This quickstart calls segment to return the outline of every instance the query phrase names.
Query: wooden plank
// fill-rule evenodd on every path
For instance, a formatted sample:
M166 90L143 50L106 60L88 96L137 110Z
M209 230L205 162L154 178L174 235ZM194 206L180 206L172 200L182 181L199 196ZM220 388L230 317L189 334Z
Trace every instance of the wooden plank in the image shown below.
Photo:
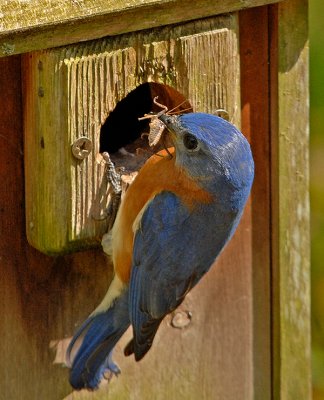
M272 22L271 33L272 51L271 57L272 107L272 191L273 293L273 374L274 380L273 397L281 400L311 399L310 346L310 273L309 202L308 185L309 181L308 154L309 129L308 122L309 103L308 80L308 35L307 22L308 4L307 0L288 0L271 10Z
M217 108L225 108L229 113L231 120L238 124L240 120L238 64L234 63L236 51L235 30L236 18L230 15L172 27L161 28L149 33L137 33L116 37L114 41L105 39L60 49L31 53L23 57L25 154L26 188L26 221L28 241L36 248L48 254L61 253L99 245L101 236L107 231L107 220L97 220L106 208L109 200L107 196L107 182L104 176L104 165L98 162L100 127L118 102L139 85L147 81L153 81L169 85L189 99L195 111L215 112ZM84 161L75 160L71 152L71 144L80 136L87 136L93 142L93 151ZM211 63L211 48L220 62ZM228 68L227 60L231 60L233 68ZM150 109L143 109L143 114Z
M163 324L151 351L140 364L122 356L122 345L127 342L127 335L117 349L117 357L123 372L119 378L112 381L109 389L105 386L95 394L89 393L71 393L67 378L67 370L54 363L55 355L52 348L64 344L82 321L95 307L104 293L111 279L112 271L101 251L94 250L56 258L47 257L28 246L25 235L23 203L23 164L17 157L22 145L22 119L20 67L20 58L12 57L0 60L0 85L3 95L0 100L1 141L5 136L6 145L0 146L0 174L3 184L0 188L1 219L0 232L1 269L0 280L0 300L4 316L0 322L0 329L2 340L2 356L0 380L1 392L6 400L27 399L107 399L165 399L189 400L218 398L227 400L252 399L253 394L252 341L252 250L251 209L247 208L243 219L233 239L211 271L190 295L180 310L193 312L191 322L185 329L174 329L170 324L171 315ZM223 71L233 68L239 75L238 37L237 20L232 17L229 41L223 35L218 43L217 56L231 61ZM226 98L230 91L224 91L223 104L235 108L232 101L240 108L238 77L234 79L230 71L231 80L220 78L232 86L231 102ZM187 49L191 49L197 39L189 36L185 39ZM195 59L190 63L198 77L199 60ZM206 107L213 107L213 100L205 97ZM206 34L202 43L210 44L211 36ZM9 151L9 138L14 150Z
M149 1L131 0L77 0L73 1L65 0L51 1L35 0L31 1L16 0L0 3L0 56L4 56L60 46L87 40L129 32L170 24L236 11L242 9L276 2L277 0L229 0L218 2L211 0L199 0L195 2L194 11L191 0L153 0Z
M69 390L67 370L54 364L55 352L49 347L57 338L66 338L68 333L75 329L74 320L81 321L90 309L95 307L104 293L112 274L105 258L101 251L90 251L63 258L51 258L40 253L28 245L25 234L23 144L23 133L21 82L21 63L20 56L0 59L0 90L3 95L0 99L0 195L0 293L1 315L0 324L1 346L0 383L2 399L11 400L23 399L30 400L40 399L55 400L62 399Z
M74 64L66 62L66 49L62 50L27 54L23 61L24 111L26 198L26 225L28 241L36 248L50 254L100 245L100 238L107 229L106 221L98 219L107 206L107 183L104 176L104 166L96 161L96 155L99 150L99 129L104 120L100 109L89 104L93 98L87 90L97 88L97 81L89 74L89 85L87 84L88 72L86 62L83 69ZM86 160L76 160L72 154L71 146L77 138L86 136L93 142L93 150ZM96 91L96 105L100 96ZM73 59L77 55L73 53L69 56Z
M240 39L241 73L242 123L242 131L250 140L255 163L255 177L252 192L252 220L253 270L252 274L253 296L253 363L254 385L254 399L271 400L271 310L270 306L271 292L270 286L271 256L271 241L270 226L271 222L270 209L270 150L269 101L270 97L269 88L269 50L268 27L268 7L266 6L240 12Z
M129 339L131 332L127 333L118 346L116 357L122 371L121 377L111 380L108 388L105 384L94 394L84 391L69 394L65 399L101 399L106 398L122 400L131 398L138 399L159 399L195 400L199 398L211 399L216 398L231 400L241 399L253 399L252 336L252 253L251 208L248 207L238 230L233 239L211 271L187 298L184 303L176 313L190 311L192 315L191 323L185 329L174 329L171 324L172 316L168 317L162 324L150 353L139 364L135 364L132 358L123 358L122 349ZM221 80L227 82L227 90L218 92L214 86L207 88L209 95L203 98L197 97L197 103L201 109L212 108L218 93L223 93L223 102L233 109L240 109L239 88L239 62L237 20L233 18L231 27L236 29L229 36L223 35L213 41L211 33L196 36L190 35L184 37L182 45L186 48L186 53L195 52L195 56L186 63L193 77L192 90L196 91L195 82L199 82L203 64L196 43L199 38L202 49L208 45L217 59L231 60L223 71L229 72L230 80L223 74ZM154 54L160 54L159 45L165 47L163 41L155 41ZM202 56L206 63L209 59ZM230 69L236 71L233 79L233 73ZM239 112L236 118L239 123Z
M0 177L1 181L0 190L0 210L1 215L0 234L0 300L2 309L0 327L0 332L2 339L2 362L0 366L1 380L1 392L3 397L10 399L19 398L19 392L14 383L15 379L25 381L23 370L13 366L18 362L24 364L28 356L28 347L24 348L23 326L19 320L17 324L18 315L21 316L22 304L16 282L18 275L19 260L24 251L21 237L15 234L25 228L21 204L23 204L23 144L22 137L18 134L22 129L22 121L20 117L22 112L20 93L20 57L13 57L10 61L6 59L0 59L0 88L3 94L0 100ZM14 346L15 352L11 353ZM6 84L10 81L11 85Z

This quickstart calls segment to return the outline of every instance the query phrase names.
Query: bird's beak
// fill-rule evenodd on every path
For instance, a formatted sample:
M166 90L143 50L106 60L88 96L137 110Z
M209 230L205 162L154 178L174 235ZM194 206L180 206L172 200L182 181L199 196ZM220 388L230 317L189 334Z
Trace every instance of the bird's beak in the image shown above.
M169 133L169 135L173 143L174 144L175 144L177 137L177 127L179 124L178 116L174 115L170 115L162 114L159 118L163 123L167 129Z

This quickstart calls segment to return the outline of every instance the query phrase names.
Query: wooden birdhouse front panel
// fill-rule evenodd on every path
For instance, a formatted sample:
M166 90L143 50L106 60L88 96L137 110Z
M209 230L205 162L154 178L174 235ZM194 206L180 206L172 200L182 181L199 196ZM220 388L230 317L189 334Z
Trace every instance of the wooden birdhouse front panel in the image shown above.
M194 111L214 113L219 109L225 109L232 123L240 124L240 85L238 41L238 21L236 15L227 15L154 30L149 32L139 32L56 49L36 52L25 55L23 59L25 154L26 182L26 225L28 241L35 247L48 254L63 253L99 245L102 236L107 230L108 221L104 217L110 198L110 191L105 172L105 166L99 154L100 141L104 140L109 146L110 141L129 142L134 139L134 131L140 136L137 118L153 110L153 98L159 95L159 100L170 109L179 107L186 98ZM100 139L101 128L109 115L122 100L126 104L118 122L101 134L106 137ZM127 97L131 94L136 97L136 104L127 103ZM152 83L145 92L139 88L146 83ZM77 146L80 155L72 153L72 145Z
M0 300L4 316L1 320L2 358L0 365L1 393L6 400L26 399L69 400L103 399L118 400L271 400L311 399L310 372L308 181L308 85L307 0L243 0L239 1L185 0L96 0L58 1L21 0L0 5L0 154L0 269ZM113 277L113 268L99 244L109 225L107 211L112 194L101 152L106 150L122 173L124 191L151 151L147 142L148 121L138 121L139 116L162 109L152 101L155 97L172 112L200 111L224 115L242 130L250 142L255 163L255 176L251 196L235 235L210 271L188 295L182 305L162 321L150 352L138 363L122 353L131 336L127 331L116 347L114 356L122 371L119 377L104 381L97 392L73 391L68 380L68 369L63 367L66 347L77 328L101 301Z
M216 113L222 109L230 121L239 127L241 118L240 89L239 23L237 13L172 26L118 36L61 48L31 53L23 56L26 203L27 233L29 242L44 253L61 253L98 245L107 229L108 220L102 218L110 201L111 190L105 174L105 166L99 153L104 150L109 151L117 166L130 167L137 155L137 145L147 155L147 138L141 136L147 127L140 125L138 118L156 108L152 100L158 95L158 101L176 112L183 108L200 112ZM251 217L249 207L240 227L232 241L210 273L186 299L179 309L163 321L149 355L137 366L132 359L122 357L122 349L130 338L131 332L127 333L116 348L116 358L123 372L121 377L110 382L109 391L111 397L120 399L140 384L140 397L164 398L166 391L154 389L150 383L159 379L175 391L177 399L197 399L203 389L205 399L213 397L235 399L240 397L251 400L253 383L252 346ZM71 148L79 138L86 138L93 145L84 158L76 158ZM82 323L76 312L72 318L75 325ZM166 368L171 359L172 368ZM104 385L102 397L108 388Z

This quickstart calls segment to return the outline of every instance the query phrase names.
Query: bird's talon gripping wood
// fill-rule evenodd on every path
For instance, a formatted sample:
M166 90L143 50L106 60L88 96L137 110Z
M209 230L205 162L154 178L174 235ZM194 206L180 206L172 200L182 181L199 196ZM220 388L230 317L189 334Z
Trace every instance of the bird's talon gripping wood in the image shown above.
M110 158L109 154L103 151L102 156L106 164L106 173L107 179L111 186L112 190L111 200L109 204L108 208L106 212L107 217L109 220L108 227L108 231L111 229L115 221L118 210L120 205L122 192L121 179L121 175L117 172L113 163Z

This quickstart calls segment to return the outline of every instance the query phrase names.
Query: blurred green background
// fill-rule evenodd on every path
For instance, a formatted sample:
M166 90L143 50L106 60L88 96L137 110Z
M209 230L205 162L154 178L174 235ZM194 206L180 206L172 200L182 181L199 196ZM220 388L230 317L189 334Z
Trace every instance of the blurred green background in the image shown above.
M310 142L310 167L311 179L310 183L311 197L311 232L312 238L311 242L312 260L312 325L313 367L313 400L324 400L324 260L324 197L324 0L309 0L310 41L310 91L311 95L310 110L310 125L311 131Z

